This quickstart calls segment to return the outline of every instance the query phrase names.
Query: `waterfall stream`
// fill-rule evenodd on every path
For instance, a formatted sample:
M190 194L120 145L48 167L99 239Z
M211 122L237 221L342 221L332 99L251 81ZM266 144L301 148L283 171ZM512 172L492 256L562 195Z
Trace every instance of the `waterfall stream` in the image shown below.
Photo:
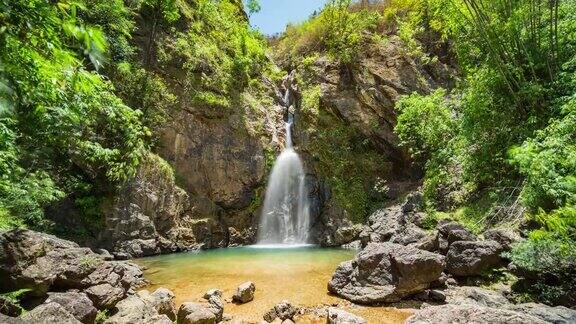
M282 244L287 245L306 244L308 240L310 223L309 204L303 165L298 153L293 148L292 138L293 116L291 102L291 86L287 85L284 100L284 105L287 110L287 120L285 124L285 147L276 160L269 178L260 223L258 235L258 244Z

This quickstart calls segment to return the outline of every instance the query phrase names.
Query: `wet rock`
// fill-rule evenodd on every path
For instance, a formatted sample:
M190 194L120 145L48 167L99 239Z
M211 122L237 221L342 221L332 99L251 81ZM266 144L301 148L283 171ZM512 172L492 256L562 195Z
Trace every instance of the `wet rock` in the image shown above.
M368 322L360 317L337 308L329 307L327 313L327 324L365 324Z
M480 323L503 324L524 324L528 323L535 324L543 324L545 322L536 317L529 315L509 310L486 307L469 305L456 305L446 304L448 305L426 307L418 311L413 315L407 319L405 323L410 324L423 324L428 323L432 324L443 323Z
M62 293L50 293L45 303L56 303L60 305L71 314L79 321L86 324L93 323L95 319L97 314L97 310L94 306L92 302L84 293L74 292L66 292Z
M553 307L547 305L534 303L524 303L526 304L509 305L507 308L518 312L528 314L541 319L542 320L549 323L561 324L576 323L576 310L561 306Z
M264 320L270 323L275 322L273 321L278 320L281 322L287 320L292 320L297 313L298 313L298 309L292 305L289 301L282 301L276 305L271 309L263 315Z
M503 251L501 245L494 241L457 241L451 244L446 258L446 268L447 272L456 276L471 276L480 275L485 270L499 265L501 261L500 253Z
M502 246L503 250L508 251L511 249L512 244L522 240L522 238L519 233L513 230L509 229L491 229L483 233L484 238L487 240L492 240L498 242Z
M81 322L79 321L62 306L57 303L46 303L39 306L28 312L22 316L21 315L21 319L29 323L41 323L66 324L81 324Z
M252 282L246 282L237 287L235 294L233 295L233 299L235 302L242 303L246 303L252 300L253 300L254 296L255 289L255 284Z
M216 324L216 318L214 314L208 309L204 306L200 304L196 303L186 302L181 305L178 311L177 316L177 322L180 324Z
M444 268L444 257L440 255L411 247L390 243L371 243L358 254L354 260L344 262L339 265L328 285L329 291L356 303L369 304L384 302L395 302L407 296L421 292L428 288L430 283L439 279Z

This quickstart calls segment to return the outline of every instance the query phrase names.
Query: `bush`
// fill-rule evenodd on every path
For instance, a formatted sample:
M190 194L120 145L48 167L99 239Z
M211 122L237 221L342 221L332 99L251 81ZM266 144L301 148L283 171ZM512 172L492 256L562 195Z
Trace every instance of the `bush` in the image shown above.
M572 206L566 206L550 213L540 212L533 217L535 221L541 225L542 228L531 232L527 240L514 245L512 251L507 255L518 269L521 280L515 285L515 290L529 295L532 299L553 305L559 305L572 306L576 305L576 251L574 247L576 243L576 208Z
M542 208L549 210L555 209L568 204L576 205L576 97L563 106L563 117L553 120L548 127L536 133L535 138L527 140L522 146L516 147L511 150L512 162L518 166L522 174L526 176L525 184L522 195L525 204L535 210Z

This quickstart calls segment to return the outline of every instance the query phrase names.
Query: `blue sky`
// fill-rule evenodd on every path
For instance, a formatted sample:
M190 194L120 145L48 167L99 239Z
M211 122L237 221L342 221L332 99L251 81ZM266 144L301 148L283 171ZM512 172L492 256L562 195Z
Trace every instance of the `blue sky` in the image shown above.
M260 2L262 9L259 13L252 14L250 18L251 24L254 28L259 29L266 35L271 35L277 33L283 32L287 24L301 22L307 19L314 11L322 8L327 1L328 0L260 0Z

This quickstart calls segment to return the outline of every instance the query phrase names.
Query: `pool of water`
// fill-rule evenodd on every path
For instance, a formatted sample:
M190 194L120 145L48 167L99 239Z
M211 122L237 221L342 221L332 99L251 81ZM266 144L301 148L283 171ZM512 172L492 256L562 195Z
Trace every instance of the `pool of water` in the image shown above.
M222 249L166 255L135 260L139 264L146 267L145 276L152 284L145 289L153 290L159 287L165 287L175 292L177 305L187 301L199 301L207 290L214 288L222 289L225 300L230 300L237 286L246 281L253 281L256 286L255 299L251 302L241 305L226 303L224 312L247 321L259 321L265 312L282 300L288 300L297 305L309 307L346 303L342 299L328 294L327 284L339 263L353 258L356 251L340 249L329 249L307 246L288 248L254 246L247 247ZM352 307L352 312L362 315L372 323L392 323L401 322L411 313L393 308L375 307ZM315 322L311 318L304 322Z

